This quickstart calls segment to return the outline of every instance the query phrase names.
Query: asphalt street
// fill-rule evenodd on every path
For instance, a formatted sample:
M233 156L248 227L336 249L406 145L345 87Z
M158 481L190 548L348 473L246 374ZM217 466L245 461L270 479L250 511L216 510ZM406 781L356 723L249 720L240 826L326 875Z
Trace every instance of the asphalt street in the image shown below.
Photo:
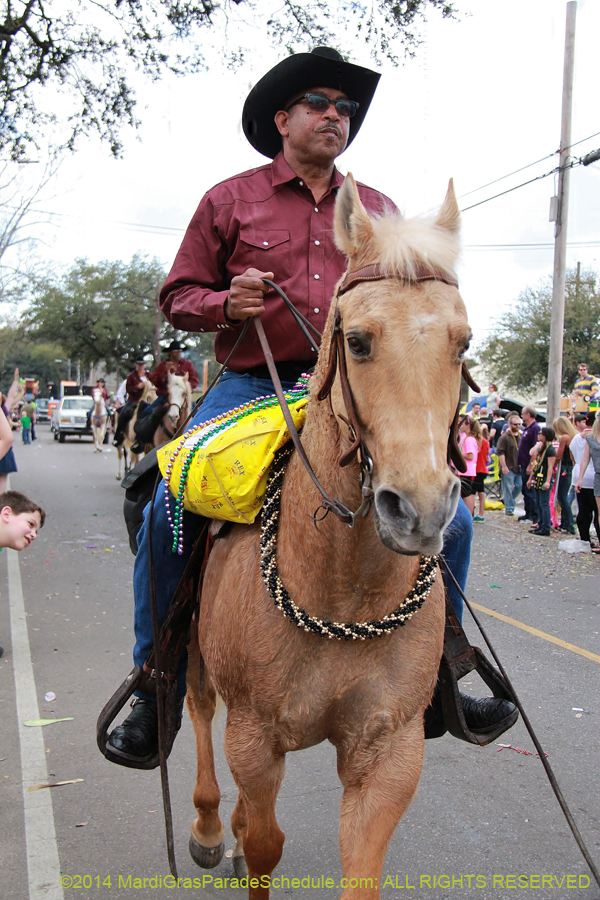
M90 439L54 443L47 425L40 425L38 440L30 446L15 445L19 469L11 484L44 506L49 517L36 542L20 554L0 552L0 643L5 649L0 665L0 900L139 898L243 898L246 892L221 885L215 880L234 876L230 858L206 874L195 866L187 851L195 774L193 732L187 714L169 764L179 876L184 879L207 878L203 887L159 887L168 872L159 773L124 769L106 761L95 746L95 723L101 708L132 667L132 559L122 518L123 491L116 479L116 453L111 447L95 454ZM427 743L424 770L416 798L394 834L385 862L381 894L384 900L412 897L501 899L516 897L559 900L600 897L534 752L532 741L521 721L497 743L481 750L447 736ZM478 612L540 739L596 865L600 866L600 763L598 742L600 714L600 561L588 554L570 555L558 548L559 537L537 538L500 512L487 512L485 523L476 527L468 595L484 612ZM337 898L342 892L317 879L341 880L337 833L341 793L332 746L323 745L288 757L276 814L287 839L277 875L289 879L272 897ZM223 796L221 815L227 823L237 795L222 752L224 712L214 728L218 776ZM462 688L476 696L484 694L477 677L465 677ZM23 726L23 718L66 719L46 726ZM31 792L37 783L73 782ZM474 643L484 646L470 622L466 627ZM19 570L24 611L19 612ZM235 843L227 829L227 849ZM514 621L493 618L490 610ZM542 633L524 631L519 622Z

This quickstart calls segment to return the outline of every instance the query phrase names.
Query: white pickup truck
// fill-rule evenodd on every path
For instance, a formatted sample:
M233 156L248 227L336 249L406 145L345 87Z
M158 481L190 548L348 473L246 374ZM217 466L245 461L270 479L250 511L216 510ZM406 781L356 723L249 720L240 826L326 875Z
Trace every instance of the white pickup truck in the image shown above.
M51 429L54 434L54 439L64 443L68 435L84 435L91 436L92 432L90 420L90 412L93 408L94 402L90 396L66 396L61 401L59 407L52 411Z

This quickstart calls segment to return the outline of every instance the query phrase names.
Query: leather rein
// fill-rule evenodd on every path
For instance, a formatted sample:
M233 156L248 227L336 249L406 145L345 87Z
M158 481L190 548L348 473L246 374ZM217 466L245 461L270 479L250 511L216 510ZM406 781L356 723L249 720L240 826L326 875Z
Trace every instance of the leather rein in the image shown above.
M403 282L407 285L429 281L439 281L458 289L458 282L444 272L419 266L413 276L399 275L384 273L378 263L347 272L334 294L335 310L328 365L325 380L317 395L319 402L329 398L331 404L331 391L338 371L346 415L338 414L349 430L350 448L340 456L339 464L343 468L358 457L360 473L361 502L357 510L353 512L337 498L332 498L318 480L307 457L284 396L281 383L262 323L258 317L253 320L273 384L292 440L301 460L322 498L322 503L313 516L315 523L322 520L331 512L350 527L354 527L359 518L367 516L374 497L372 486L373 458L363 437L351 388L348 378L342 318L339 308L339 297L359 284L391 279ZM458 470L464 472L466 465L457 443L457 429L460 399L449 431L448 444L448 462L452 461ZM269 279L262 279L266 284L275 290L284 301L313 346L313 342L306 330L306 325L315 330L294 307L280 287ZM474 390L479 391L463 361L462 368L463 377Z

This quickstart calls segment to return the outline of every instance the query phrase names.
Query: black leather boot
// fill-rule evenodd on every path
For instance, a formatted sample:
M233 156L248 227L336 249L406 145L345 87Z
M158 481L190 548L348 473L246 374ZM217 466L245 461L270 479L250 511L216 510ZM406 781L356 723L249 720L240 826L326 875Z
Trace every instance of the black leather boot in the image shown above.
M139 698L135 698L132 705L132 711L122 724L114 729L108 739L108 743L114 753L135 766L136 762L142 768L158 754L158 715L156 702ZM174 737L181 727L183 699L178 700L176 712L177 718ZM172 747L172 743L167 749L168 756Z
M502 724L504 732L514 725L518 717L518 711L515 705L509 701L492 697L478 699L460 692L460 698L467 726L472 733L485 735ZM425 739L431 739L443 736L447 730L444 719L440 695L437 686L431 703L425 712L424 720L425 732Z
M500 725L504 726L503 730L507 730L514 725L518 717L518 711L515 705L510 701L492 697L479 699L461 693L460 697L467 725L473 733L483 735L495 729Z

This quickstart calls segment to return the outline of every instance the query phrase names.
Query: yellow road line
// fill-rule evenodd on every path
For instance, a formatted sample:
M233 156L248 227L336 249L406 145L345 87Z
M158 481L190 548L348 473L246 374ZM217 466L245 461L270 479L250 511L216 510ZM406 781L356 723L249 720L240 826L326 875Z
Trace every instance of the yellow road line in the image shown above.
M600 655L595 654L528 625L474 602L471 602L472 607L481 612L485 613L506 623L517 627L527 632L596 662L600 664Z

